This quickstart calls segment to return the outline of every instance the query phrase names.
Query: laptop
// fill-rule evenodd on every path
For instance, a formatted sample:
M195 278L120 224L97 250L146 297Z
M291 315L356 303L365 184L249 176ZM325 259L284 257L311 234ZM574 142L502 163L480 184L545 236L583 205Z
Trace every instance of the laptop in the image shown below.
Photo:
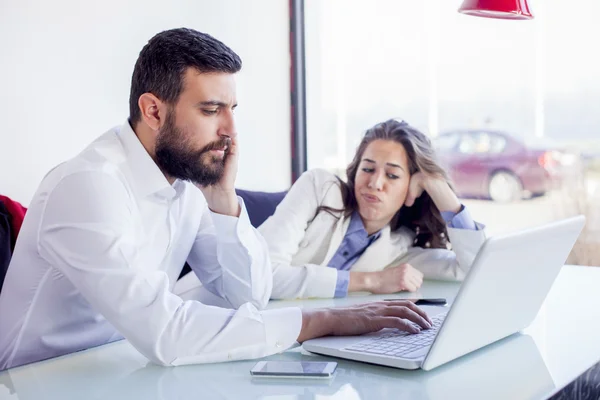
M581 215L513 233L488 238L481 247L450 309L438 307L437 312L429 314L434 323L433 328L416 334L411 334L392 329L386 329L366 335L343 337L325 337L304 341L303 348L310 352L353 360L405 369L417 369L430 370L524 329L533 321L585 224L585 217Z

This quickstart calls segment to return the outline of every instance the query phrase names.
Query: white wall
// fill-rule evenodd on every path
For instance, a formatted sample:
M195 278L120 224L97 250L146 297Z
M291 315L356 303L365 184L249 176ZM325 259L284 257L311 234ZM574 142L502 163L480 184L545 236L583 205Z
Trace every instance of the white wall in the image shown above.
M241 158L237 186L250 189L281 190L290 185L289 36L288 2L281 0L112 0L92 1L70 0L0 0L0 192L28 204L44 174L55 165L75 155L92 140L113 126L123 123L128 114L128 99L132 70L140 50L150 37L162 30L185 26L209 33L230 46L243 59L243 68L238 77L238 103L237 119L241 150Z

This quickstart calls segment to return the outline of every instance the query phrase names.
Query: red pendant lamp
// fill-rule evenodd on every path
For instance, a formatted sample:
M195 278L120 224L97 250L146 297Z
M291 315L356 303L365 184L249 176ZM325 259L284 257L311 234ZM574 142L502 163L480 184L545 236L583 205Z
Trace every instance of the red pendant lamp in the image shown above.
M532 19L533 18L526 0L464 0L458 11L464 14L475 16L491 18L518 20Z

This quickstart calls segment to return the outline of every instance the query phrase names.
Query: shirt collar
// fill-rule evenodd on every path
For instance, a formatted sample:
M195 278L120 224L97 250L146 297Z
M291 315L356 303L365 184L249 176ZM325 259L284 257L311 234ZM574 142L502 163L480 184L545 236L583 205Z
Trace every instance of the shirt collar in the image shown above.
M127 163L132 174L133 185L142 197L153 195L164 198L171 199L178 197L182 191L175 188L182 188L181 182L176 182L172 186L168 181L144 147L130 125L129 121L125 121L118 133L118 136L126 153L127 159Z
M363 222L358 211L354 210L352 214L350 223L347 231L347 235L357 234L361 237L367 238L373 241L377 239L381 234L381 230L375 233L368 235Z

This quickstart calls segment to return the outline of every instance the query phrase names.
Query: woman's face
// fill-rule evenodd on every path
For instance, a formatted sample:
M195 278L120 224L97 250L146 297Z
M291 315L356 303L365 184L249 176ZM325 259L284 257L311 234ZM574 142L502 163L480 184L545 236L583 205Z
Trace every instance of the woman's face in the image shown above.
M360 214L365 225L376 226L380 229L388 223L404 203L407 195L410 180L408 156L402 144L392 141L379 139L370 143L365 150L359 163L355 181L355 192Z

